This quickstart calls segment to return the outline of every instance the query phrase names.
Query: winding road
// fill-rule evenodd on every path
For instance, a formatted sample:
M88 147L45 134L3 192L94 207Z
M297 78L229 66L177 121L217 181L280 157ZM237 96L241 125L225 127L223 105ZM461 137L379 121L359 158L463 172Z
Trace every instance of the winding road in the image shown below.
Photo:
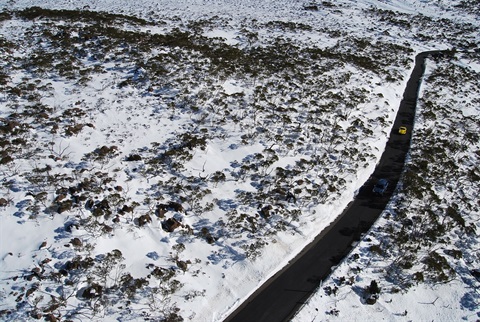
M226 322L266 321L271 322L290 320L316 290L320 284L331 272L331 267L336 265L351 251L353 242L360 240L362 234L368 230L383 211L393 193L403 171L406 156L409 150L411 137L411 130L414 124L416 104L421 81L425 68L425 59L431 55L452 53L449 51L429 51L418 54L415 59L415 65L408 81L384 152L373 174L361 188L355 198L337 219L316 237L314 241L300 252L289 264L271 278L245 301L239 308L226 318ZM380 178L385 178L390 182L389 188L382 197L375 197L371 194L374 183ZM408 130L406 135L398 135L399 126L406 126Z

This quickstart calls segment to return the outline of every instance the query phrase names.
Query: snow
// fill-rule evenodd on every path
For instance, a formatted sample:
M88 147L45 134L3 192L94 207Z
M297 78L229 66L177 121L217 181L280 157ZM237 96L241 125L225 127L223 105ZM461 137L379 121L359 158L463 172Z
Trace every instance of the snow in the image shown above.
M347 103L339 99L317 120L337 124L345 134L354 120L361 120L373 134L347 134L337 142L312 140L317 134L301 120L315 95L304 93L309 87L297 80L297 90L290 82L280 95L270 85L285 82L277 75L264 75L255 80L217 77L207 84L204 79L184 77L193 84L183 92L179 84L168 84L147 94L139 86L117 86L132 76L140 78L147 72L126 63L104 62L104 69L82 87L74 81L59 77L39 77L41 84L50 84L52 91L40 99L41 104L54 107L57 116L67 109L78 107L87 112L76 121L94 124L72 137L51 133L45 128L30 128L28 134L49 148L31 158L25 157L1 166L3 187L0 196L12 201L0 210L0 272L4 278L0 284L0 311L16 308L15 299L32 285L23 278L35 267L53 271L79 256L97 258L118 249L124 260L111 273L129 272L136 279L146 278L155 266L173 271L181 286L169 296L151 293L131 306L136 315L105 305L103 312L77 317L81 320L136 320L147 307L178 307L183 318L190 321L222 321L254 291L290 261L342 212L372 172L385 146L416 53L426 50L452 48L451 40L437 39L423 40L394 25L371 26L372 20L362 11L373 7L409 15L418 15L478 25L478 14L457 14L450 1L438 1L437 5L423 1L335 1L336 10L323 7L317 13L303 10L304 1L217 1L213 0L99 1L1 0L0 7L11 10L38 6L55 9L84 9L134 15L152 21L149 26L123 28L164 35L175 28L186 29L187 22L208 20L211 24L202 36L221 39L226 45L241 48L257 45L268 46L275 37L284 37L297 46L326 49L335 47L344 36L330 36L329 32L381 40L390 43L408 43L414 51L401 57L410 60L408 64L391 68L399 76L395 82L387 82L378 75L347 62L326 71L316 85L323 94L320 82L333 83L330 94L346 95L358 89L366 89L367 99L346 112L345 119L334 113ZM478 319L478 303L461 305L469 300L465 284L457 279L450 283L435 285L419 284L404 293L386 293L375 306L365 305L356 288L341 287L335 297L326 296L322 286L293 320L300 321L350 320L426 320L445 321ZM255 206L237 196L257 192L261 179L242 179L255 172L271 175L277 168L292 169L303 160L310 161L323 154L328 159L330 174L345 180L341 190L322 199L300 196L298 205L281 203L286 211L301 210L302 216L297 220L283 220L281 213L272 215L271 222L256 215L256 222L263 227L257 235L246 230L234 230L226 224L233 211L255 217ZM97 218L95 223L112 225L113 232L100 233L95 226L65 231L65 223L88 220L88 209L78 207L61 214L45 213L33 214L32 207L51 203L59 186L45 188L47 200L38 196L42 186L29 183L26 174L48 165L54 169L52 173L74 177L75 182L93 178L104 191L92 197L95 202L114 195L116 185L123 187L117 194L118 206L137 203L134 212L122 214L120 223L114 224ZM190 159L184 161L181 168L172 172L162 165L151 166L147 161L161 155L183 134L196 134L196 122L204 116L206 129L212 136L203 147L194 148ZM266 102L296 109L298 126L278 122L275 128L262 126L276 121L240 118L250 112L256 88L263 88ZM162 218L153 217L157 204L177 200L179 195L185 196L184 211L168 211L167 217L173 216L192 228L196 235L189 235L184 227L169 234L162 229ZM205 90L210 97L201 103L206 115L170 108L169 99L179 100L190 95L199 95ZM16 42L34 23L14 19L0 22L2 38ZM256 129L306 140L303 148L282 148L269 136L261 137ZM314 189L327 189L321 179L327 170L315 168L297 176ZM103 146L117 146L111 158L94 160L85 156ZM341 152L354 145L365 152L365 161L342 158ZM330 276L324 285L335 285L333 280L351 271L347 258ZM29 299L9 320L26 320L35 300ZM269 147L280 157L262 168L254 157L266 154ZM365 275L357 275L356 284L363 286L378 275L375 269L367 266ZM253 258L248 258L244 247L257 240L266 243ZM314 26L308 30L268 26L269 21ZM232 107L240 120L223 125L222 111ZM30 76L26 71L16 70L8 83L17 85ZM7 98L0 101L0 118L8 118L11 112ZM478 104L462 108L464 117L479 115ZM141 228L134 221L142 214L152 214L151 222ZM198 235L205 227L217 238L210 244ZM195 73L179 66L168 66L170 74ZM257 32L257 37L252 44L243 38L245 29ZM32 48L22 48L14 51L17 58L29 57ZM70 242L75 236L91 248L76 249ZM47 295L58 296L53 283L41 290ZM478 74L478 61L460 61ZM79 280L74 289L78 292L88 286L87 279ZM137 152L144 160L128 162L124 158ZM80 307L86 302L73 295L70 305ZM225 174L225 179L215 183L212 178L217 171ZM185 273L179 268L178 261L190 261ZM186 185L195 182L194 177L205 182L187 190ZM87 67L96 64L91 56L82 61ZM351 253L367 248L365 239ZM150 291L162 282L149 279ZM151 55L172 53L173 49L155 52L153 48ZM277 231L276 225L285 221L288 227ZM338 316L325 313L334 308L340 312ZM216 106L218 98L224 99L226 105ZM182 191L175 191L175 185L185 184ZM101 172L112 180L103 182ZM52 260L44 266L38 264L45 259ZM187 198L205 192L199 199ZM294 187L297 183L291 182L282 186ZM47 158L51 153L62 160ZM242 166L253 166L244 173ZM326 106L330 98L322 96ZM240 97L248 102L242 107ZM116 283L108 279L107 287ZM252 134L248 141L242 136ZM428 72L433 70L429 61Z
M235 46L235 45L239 44L239 40L236 39L238 35L237 35L235 31L229 31L218 29L214 30L212 30L203 34L207 37L212 38L216 38L216 37L224 39L224 40L227 44Z
M363 321L368 317L374 320L396 321L400 320L437 321L477 321L479 316L478 281L468 271L468 267L478 267L478 262L469 256L478 257L478 252L466 249L462 251L470 259L454 261L453 265L459 276L446 283L421 283L405 290L398 289L394 292L387 290L383 291L378 302L373 305L365 305L364 288L373 280L382 280L384 270L388 269L389 259L385 262L379 261L364 251L372 245L388 243L388 240L382 241L379 233L382 227L388 227L388 214L397 212L394 199L389 207L370 231L323 283L292 321L345 321ZM457 97L452 96L447 85L439 102L451 107L451 119L438 119L427 121L421 116L424 106L420 103L415 129L435 128L444 121L448 124L447 128L453 128L450 123L463 121L454 117L456 111L465 116L465 109L471 111L470 116L479 115L479 106L467 104L478 96L478 85L461 104L463 91L456 92ZM438 88L429 83L430 77L439 68L439 64L432 60L428 60L424 80L420 92L422 98L431 95L431 91L436 92ZM442 185L435 191L443 202L452 200L451 190ZM421 149L423 138L414 131L412 150ZM339 282L342 278L351 276L353 272L354 282L349 287ZM445 62L441 65L456 64L468 70L473 66L460 61L454 62ZM475 209L467 218L476 222L478 218L478 209ZM325 289L330 287L338 289L334 295L326 295ZM460 247L464 243L458 240L450 244L451 248ZM431 248L437 251L444 250L449 246L436 245ZM390 281L382 281L385 289L396 283ZM468 188L463 191L472 198L476 194ZM364 261L355 259L359 253L365 255ZM458 238L457 231L451 235L453 239ZM415 212L415 205L410 201L410 206ZM451 182L458 189L464 190L455 183ZM400 184L399 194L404 193ZM479 69L471 69L478 73Z

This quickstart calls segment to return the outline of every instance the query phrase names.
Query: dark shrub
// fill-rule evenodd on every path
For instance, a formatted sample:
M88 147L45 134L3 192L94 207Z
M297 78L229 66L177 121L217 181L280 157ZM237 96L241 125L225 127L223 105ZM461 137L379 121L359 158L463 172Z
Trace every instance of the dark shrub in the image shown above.
M95 283L92 284L92 285L84 289L82 293L82 297L87 299L91 299L100 297L101 296L103 292L103 288L102 286Z
M140 155L136 154L131 154L133 155L129 155L126 159L126 161L138 161L142 160L142 157Z

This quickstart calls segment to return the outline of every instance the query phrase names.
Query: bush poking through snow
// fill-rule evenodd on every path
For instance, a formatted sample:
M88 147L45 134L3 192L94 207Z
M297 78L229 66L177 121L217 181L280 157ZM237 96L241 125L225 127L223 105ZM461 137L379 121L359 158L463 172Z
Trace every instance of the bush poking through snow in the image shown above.
M364 298L365 296L365 302L370 305L372 305L376 303L379 298L380 290L376 281L374 280L372 280L369 286L365 289L365 293Z

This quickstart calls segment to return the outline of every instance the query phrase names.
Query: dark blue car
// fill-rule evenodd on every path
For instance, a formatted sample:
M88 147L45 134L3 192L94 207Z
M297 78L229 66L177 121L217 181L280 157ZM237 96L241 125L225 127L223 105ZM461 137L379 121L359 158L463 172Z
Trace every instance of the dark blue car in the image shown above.
M388 180L384 179L380 179L375 185L373 189L373 193L380 195L383 195L387 189L389 184Z

